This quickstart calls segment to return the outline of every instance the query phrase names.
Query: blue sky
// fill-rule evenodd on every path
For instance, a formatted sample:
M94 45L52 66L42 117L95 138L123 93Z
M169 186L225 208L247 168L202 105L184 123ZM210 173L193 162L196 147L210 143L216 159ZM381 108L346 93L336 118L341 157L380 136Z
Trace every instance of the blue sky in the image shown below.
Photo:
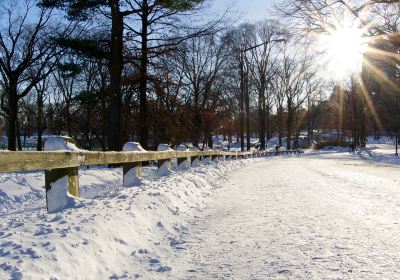
M274 3L279 2L276 0L211 0L209 1L219 9L223 10L227 7L232 7L234 4L234 9L239 12L243 12L244 14L242 21L255 21L264 19L268 17L269 13L268 9L272 9Z

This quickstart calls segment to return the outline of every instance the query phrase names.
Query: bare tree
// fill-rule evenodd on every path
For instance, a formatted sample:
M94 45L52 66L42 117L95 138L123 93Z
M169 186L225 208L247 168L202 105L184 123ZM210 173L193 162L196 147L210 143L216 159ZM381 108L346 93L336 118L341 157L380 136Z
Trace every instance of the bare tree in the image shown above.
M253 81L258 95L258 107L259 129L260 148L265 150L266 144L265 140L267 125L269 130L269 123L265 122L270 119L272 98L273 100L272 92L267 92L269 85L275 74L273 71L274 64L276 63L278 56L278 52L274 51L274 46L276 43L271 41L278 35L280 35L279 28L276 22L265 21L257 23L256 31L256 35L260 39L256 41L266 42L264 46L250 50L251 55L254 66L252 70Z
M286 101L287 117L286 123L287 133L287 149L291 149L291 142L294 131L295 115L296 111L300 109L303 104L307 99L307 97L317 89L319 84L314 71L313 71L311 62L313 58L307 52L294 54L290 53L286 44L283 49L282 60L281 58L280 66L277 73L278 74Z
M67 34L70 30L70 25L61 27L52 21L54 14L52 9L37 9L35 0L25 0L16 2L12 1L7 1L0 4L0 12L8 24L3 25L0 31L0 67L5 87L5 91L1 98L1 107L4 114L6 115L8 124L8 150L16 150L17 123L18 115L18 105L20 100L28 94L38 83L49 75L54 70L56 58L60 55L61 51L52 39L55 34Z
M210 140L212 129L212 119L208 118L210 112L213 116L219 101L218 95L222 80L220 76L223 71L223 68L227 66L227 57L228 55L224 38L219 38L215 36L207 36L209 37L194 38L184 43L185 49L180 54L180 63L184 77L183 83L187 84L186 90L188 95L187 101L190 105L193 117L192 139L193 144L196 146L201 138L200 134L203 130L205 139ZM212 146L212 140L207 143Z

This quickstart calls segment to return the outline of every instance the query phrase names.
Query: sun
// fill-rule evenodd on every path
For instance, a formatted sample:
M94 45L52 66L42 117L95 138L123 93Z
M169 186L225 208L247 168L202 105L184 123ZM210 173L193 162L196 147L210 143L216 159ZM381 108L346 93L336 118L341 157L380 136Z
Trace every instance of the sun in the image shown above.
M321 61L326 70L326 73L330 79L339 80L345 79L354 74L361 73L364 54L367 45L363 37L363 30L354 26L340 26L342 27L337 27L326 34L321 35L319 39L319 52L321 55Z

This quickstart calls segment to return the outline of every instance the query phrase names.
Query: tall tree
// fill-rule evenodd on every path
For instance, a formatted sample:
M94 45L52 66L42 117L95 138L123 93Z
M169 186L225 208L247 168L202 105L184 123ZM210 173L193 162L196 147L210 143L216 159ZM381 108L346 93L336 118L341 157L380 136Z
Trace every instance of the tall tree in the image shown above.
M273 39L277 39L280 34L277 24L273 22L264 21L257 24L256 31L256 35L259 39L257 41L266 43L262 46L251 50L251 55L253 59L255 67L252 68L253 70L252 74L255 87L258 94L258 106L259 128L259 134L260 148L265 150L266 144L265 139L267 127L266 119L269 119L271 112L272 91L267 95L268 87L275 74L273 71L274 65L276 63L278 55L274 48L275 42L272 42Z
M52 38L58 34L64 36L71 31L71 25L62 26L52 20L55 16L52 9L45 8L39 9L36 8L37 1L31 0L26 0L17 2L11 1L3 2L0 6L0 11L7 23L0 28L0 72L4 81L5 86L5 90L1 97L1 107L7 116L8 130L8 150L16 150L17 123L18 115L18 103L24 97L42 80L48 76L53 70L55 66L56 59L62 52Z
M228 53L225 39L210 35L210 36L199 38L194 38L184 43L185 48L180 53L179 58L179 67L181 67L184 77L183 83L187 84L186 89L188 95L187 102L192 113L192 118L191 139L194 145L198 144L201 137L201 133L203 132L204 139L210 138L213 126L213 122L220 100L218 97L220 87L223 81L220 76L227 64ZM208 141L209 145L213 143Z
M283 56L280 63L280 66L277 73L281 82L286 101L287 117L286 123L287 133L287 150L292 147L291 142L294 131L295 114L298 109L300 109L303 104L307 99L308 96L315 91L319 83L311 66L312 58L307 50L303 53L297 53L293 54L289 52L289 48L286 44L283 48Z
M212 24L199 29L192 26L190 34L179 35L179 30L186 26L178 19L199 5L204 0L184 0L180 1L156 0L94 0L90 1L80 0L42 0L43 6L65 8L70 19L87 21L94 16L103 16L102 20L111 21L111 28L109 37L100 40L76 40L64 43L89 55L93 55L93 48L97 54L99 49L108 58L110 78L108 145L108 150L121 150L121 112L122 102L121 79L124 63L133 62L139 69L139 97L140 105L138 125L139 140L146 149L148 144L148 99L149 65L150 60L167 49L178 44L185 39L201 35L210 31ZM130 53L135 53L135 57L125 57L127 49L131 49ZM100 41L108 41L108 49L103 46ZM80 41L84 44L74 44Z

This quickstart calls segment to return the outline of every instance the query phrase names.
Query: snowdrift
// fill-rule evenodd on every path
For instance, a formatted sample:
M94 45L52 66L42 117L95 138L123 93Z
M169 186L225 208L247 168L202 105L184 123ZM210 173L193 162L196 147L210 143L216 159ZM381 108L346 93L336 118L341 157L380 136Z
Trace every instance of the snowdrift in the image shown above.
M253 161L252 159L205 164L182 171L174 171L169 177L158 177L156 168L148 167L144 169L144 175L140 187L122 188L122 171L119 167L114 169L100 168L80 171L81 198L71 198L74 203L62 212L55 214L47 214L45 207L44 175L40 172L0 174L0 214L1 218L0 233L0 279L165 279L179 264L173 262L180 249L183 238L188 232L187 225L205 204L205 200L212 190L219 187L228 173L232 170Z

